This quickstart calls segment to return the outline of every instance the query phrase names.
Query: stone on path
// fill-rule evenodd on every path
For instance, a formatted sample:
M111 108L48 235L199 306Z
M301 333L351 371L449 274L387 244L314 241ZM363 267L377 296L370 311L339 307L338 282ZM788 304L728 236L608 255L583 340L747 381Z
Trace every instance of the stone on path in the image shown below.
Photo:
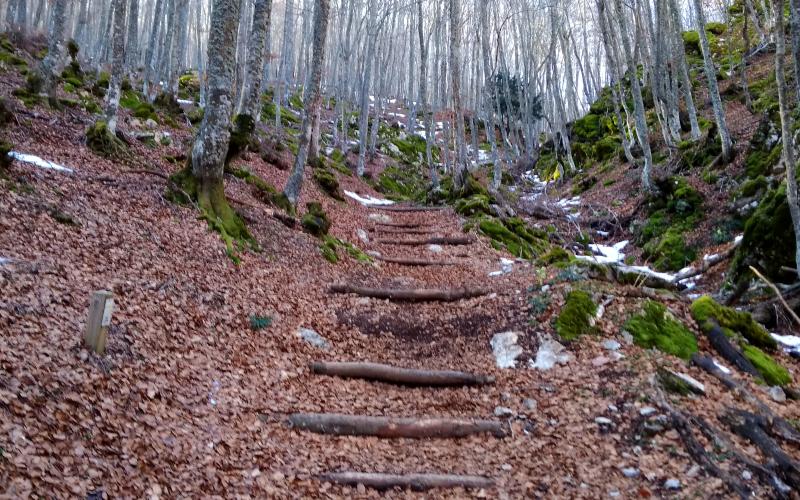
M560 343L548 337L540 345L536 357L535 362L530 363L531 367L541 370L550 370L557 364L566 364L572 357Z
M329 350L330 346L327 340L314 330L307 328L301 328L297 331L297 335L302 339L313 346L325 350Z
M517 343L521 334L518 332L509 331L500 333L494 335L490 343L495 357L497 366L502 369L516 367L516 358L522 354L523 350Z

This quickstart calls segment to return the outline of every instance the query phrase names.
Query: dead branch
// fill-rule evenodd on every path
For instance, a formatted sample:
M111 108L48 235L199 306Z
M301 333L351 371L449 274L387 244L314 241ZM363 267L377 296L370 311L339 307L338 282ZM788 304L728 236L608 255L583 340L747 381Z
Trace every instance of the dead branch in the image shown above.
M448 290L436 289L381 289L365 287L349 284L333 284L330 288L330 293L350 294L354 294L367 297L400 301L438 301L449 302L486 295L490 293L490 289L480 288L461 288Z
M725 334L716 324L710 331L706 334L711 344L718 353L727 361L734 365L734 367L757 378L761 377L760 373L747 358L745 358L741 351L732 345Z
M800 318L789 305L784 298L777 286L770 281L759 271L753 266L749 266L750 270L760 279L768 286L772 289L781 303L798 325L800 325Z
M447 266L460 265L461 263L454 261L443 260L439 261L420 259L381 257L374 256L373 258L384 262L410 266Z
M758 447L764 455L774 461L779 476L790 486L796 489L800 489L800 464L783 451L777 443L766 433L758 416L749 412L738 409L729 409L721 417L722 421L726 423L736 434L748 440Z
M402 418L333 414L296 413L289 416L289 422L292 427L320 434L332 435L371 436L390 439L397 438L423 439L430 438L462 438L470 435L488 433L498 438L506 437L508 433L501 422L482 420L465 420L441 418L428 419Z
M379 244L413 246L422 246L431 244L442 245L452 245L456 246L461 245L468 245L474 243L475 239L471 237L432 237L427 239L417 240L389 239L376 239L375 242Z
M678 283L704 274L713 267L733 257L739 244L735 244L727 250L708 259L704 259L702 265L697 269L691 269L686 272L677 274L673 282Z
M450 386L483 385L494 383L494 377L467 373L458 371L445 371L410 369L400 368L387 365L374 363L338 362L315 362L310 365L313 372L318 374L334 376L345 378L357 378L403 385L422 386Z
M493 480L482 476L439 474L411 474L401 475L376 473L342 472L340 473L329 473L318 476L320 480L338 484L355 486L361 484L367 487L382 490L391 489L397 487L421 491L436 488L491 488L494 484Z
M791 424L781 417L777 415L759 398L740 383L725 373L715 364L711 358L702 356L696 353L692 357L692 362L716 378L732 391L736 397L756 408L760 416L764 419L766 426L772 434L785 440L796 444L800 444L800 433Z

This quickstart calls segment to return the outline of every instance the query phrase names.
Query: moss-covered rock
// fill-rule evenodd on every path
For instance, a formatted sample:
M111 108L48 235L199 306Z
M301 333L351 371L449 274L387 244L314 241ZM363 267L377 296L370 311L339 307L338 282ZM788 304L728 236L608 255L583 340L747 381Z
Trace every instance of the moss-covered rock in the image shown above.
M682 232L678 229L674 228L670 228L660 238L652 240L644 246L643 251L644 257L653 261L653 267L660 271L676 271L681 269L695 260L697 253L695 249L687 244Z
M784 182L779 188L769 191L762 199L756 210L745 222L743 239L736 251L731 264L731 274L734 281L739 281L752 278L749 266L757 266L769 279L778 280L784 275L783 267L795 267L794 257L796 250L792 222L786 191L786 186Z
M372 262L372 258L347 241L341 240L328 235L323 238L323 242L320 246L320 251L324 258L331 263L336 263L340 260L338 250L341 249L345 251L350 257L359 262L366 263Z
M381 173L378 178L376 189L388 198L398 201L411 201L424 202L427 192L428 182L418 166L410 165L403 165L402 167L396 166L387 167Z
M485 217L480 220L478 224L480 232L490 238L494 247L498 249L505 249L516 257L527 259L533 259L547 252L550 248L546 234L531 230L527 227L524 221L518 218L496 219L498 218Z
M120 106L131 111L134 116L135 117L143 120L152 119L157 122L157 117L155 109L142 95L132 90L130 90L122 93L120 100Z
M742 346L742 353L753 365L758 371L765 382L771 386L779 386L784 387L792 384L792 379L787 369L775 361L773 357L754 346L746 344Z
M755 346L775 350L778 344L767 331L751 317L749 313L737 311L731 308L720 305L709 296L703 296L692 303L691 310L692 316L703 331L709 332L718 324L726 335L733 337L738 334Z
M335 174L326 168L323 162L318 167L313 168L313 179L323 192L335 199L341 201L345 200L337 178Z
M672 355L685 359L689 359L693 353L697 352L697 340L692 332L672 315L664 305L648 300L644 305L642 314L631 317L624 325L623 329L632 335L636 344L645 348L655 348Z
M454 208L457 213L466 217L470 217L481 214L491 214L490 205L491 201L489 197L485 195L477 194L467 198L463 198L456 201Z
M225 171L244 181L256 190L256 196L260 198L263 201L270 201L277 192L276 188L262 178L243 168L229 168Z
M317 202L307 203L307 212L302 219L302 226L307 232L317 237L321 237L328 234L331 224L321 204Z
M175 96L168 92L163 92L157 95L153 103L156 108L173 117L179 117L183 116L183 110Z
M544 265L550 265L562 263L566 263L572 261L573 256L570 252L559 246L553 246L551 250L541 257L539 258L539 262Z
M191 100L195 101L199 100L200 90L200 81L198 76L194 71L180 76L178 81L179 87L179 97L183 99Z
M571 341L576 339L582 335L595 333L595 317L598 306L594 303L590 294L581 290L574 290L567 295L565 304L555 322L555 330L564 341Z
M125 144L109 130L106 122L102 120L97 120L86 132L86 138L87 146L95 153L101 156L118 159L126 156L128 152Z

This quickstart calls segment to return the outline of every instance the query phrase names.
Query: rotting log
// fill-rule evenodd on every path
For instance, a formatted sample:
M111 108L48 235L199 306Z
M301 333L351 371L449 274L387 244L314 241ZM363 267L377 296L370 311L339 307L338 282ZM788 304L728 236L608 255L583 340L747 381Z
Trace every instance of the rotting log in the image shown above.
M410 266L451 266L460 265L461 263L457 261L441 260L437 261L433 260L419 259L405 258L383 257L373 256L374 259L384 262Z
M458 371L446 371L415 369L410 369L375 363L349 362L314 362L310 365L313 372L317 374L335 376L346 378L357 378L384 382L403 385L422 386L450 386L485 385L494 383L494 377L474 374Z
M774 462L777 473L785 483L796 490L800 490L800 464L780 448L778 444L770 437L762 426L761 419L755 414L739 409L729 409L722 415L721 420L727 424L735 434L748 440L761 450L763 454Z
M727 361L734 365L736 368L757 378L761 377L760 373L747 358L743 355L741 351L732 345L725 334L720 327L716 325L706 334L711 344L718 353Z
M508 430L501 422L482 420L468 420L441 418L393 418L389 417L334 414L297 413L289 416L288 421L293 428L326 435L371 436L390 439L399 438L421 439L434 438L461 438L471 435L488 433L500 439L508 435Z
M494 487L494 480L481 476L442 474L407 474L403 475L376 473L350 472L320 474L318 478L323 481L344 485L356 486L360 484L367 487L379 490L385 490L397 487L420 491L437 488L469 488L476 489Z
M378 244L414 246L422 246L431 244L442 245L451 245L455 246L460 245L468 245L474 243L476 239L469 237L432 237L427 239L417 240L389 239L377 239L374 241Z
M388 289L364 287L350 284L334 284L330 286L330 293L349 294L354 294L366 297L399 301L408 301L412 302L419 301L433 301L450 302L487 295L491 292L485 288L461 288L445 290L443 289Z
M438 211L448 210L451 207L445 206L403 206L381 205L374 205L370 207L374 209L393 212L415 212Z
M705 357L695 353L692 357L692 362L719 380L740 399L756 408L766 427L770 433L785 440L796 444L800 444L800 431L796 430L788 421L773 412L765 403L746 388L740 383L721 370L710 357Z

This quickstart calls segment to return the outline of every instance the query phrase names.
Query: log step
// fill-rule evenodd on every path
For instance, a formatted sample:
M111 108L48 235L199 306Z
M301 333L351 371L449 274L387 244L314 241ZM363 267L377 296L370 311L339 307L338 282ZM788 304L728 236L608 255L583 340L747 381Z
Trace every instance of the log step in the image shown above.
M412 302L431 301L451 302L469 298L479 297L491 293L489 289L483 288L464 288L444 290L440 289L381 289L365 287L349 284L332 284L329 290L332 293L347 294L355 294L360 296L398 301L408 301Z
M375 225L380 226L392 228L415 228L432 227L426 224L410 222L401 223L395 222L376 222Z
M417 212L438 211L447 210L451 207L445 206L402 206L384 205L379 206L372 206L371 208L384 211L395 212Z
M367 487L379 490L388 490L396 487L422 491L437 488L455 488L459 487L476 489L494 487L493 479L481 476L444 474L407 474L403 475L393 474L354 472L339 472L319 475L318 479L336 484L354 486L361 484Z
M425 229L403 228L385 228L377 227L372 229L373 232L396 235L417 235L440 234L444 232L433 228Z
M296 413L288 416L288 423L294 428L319 434L343 436L370 436L389 439L401 438L418 439L441 438L461 438L472 435L488 433L498 438L506 437L509 433L508 427L500 422L484 420L468 420L444 418L401 418L336 414L310 413Z
M494 383L494 377L474 374L458 371L444 371L411 369L401 368L383 364L373 363L345 362L315 362L310 365L312 371L317 374L342 377L343 378L357 378L403 385L432 387L485 385Z
M394 239L376 239L375 243L380 244L414 246L422 246L431 244L442 245L452 245L456 246L461 245L469 245L474 243L475 239L471 237L431 237L431 238L416 240Z
M379 261L401 265L412 266L450 266L461 265L463 264L457 261L441 260L433 260L419 259L405 258L383 257L373 256L374 259Z

